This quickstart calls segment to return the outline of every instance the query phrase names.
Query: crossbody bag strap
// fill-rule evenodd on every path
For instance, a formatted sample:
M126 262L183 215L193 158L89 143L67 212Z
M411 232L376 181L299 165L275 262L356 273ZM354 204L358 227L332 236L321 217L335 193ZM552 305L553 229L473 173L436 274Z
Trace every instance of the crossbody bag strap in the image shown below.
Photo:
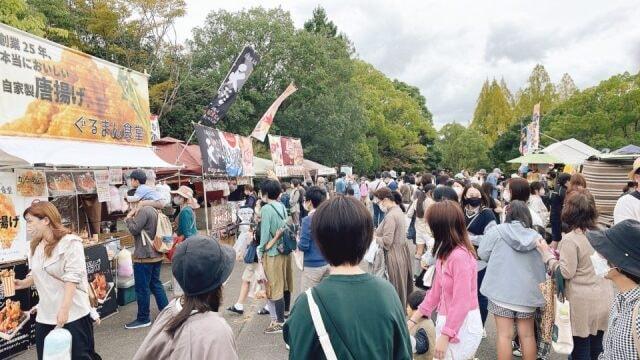
M336 355L325 327L318 307L313 297L312 292L312 288L308 288L306 292L310 312L314 326L324 353L327 360L338 360Z
M640 339L638 335L637 325L639 306L640 308L640 301L639 299L634 306L632 314L632 321L631 325L632 329L632 334L634 346L637 354L640 356Z

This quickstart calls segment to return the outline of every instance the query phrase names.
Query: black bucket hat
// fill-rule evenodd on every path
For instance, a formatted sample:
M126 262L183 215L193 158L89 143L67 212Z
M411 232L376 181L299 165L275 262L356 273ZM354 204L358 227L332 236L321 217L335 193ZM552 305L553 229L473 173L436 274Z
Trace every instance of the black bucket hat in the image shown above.
M613 266L630 274L640 277L640 222L630 219L621 222L606 230L588 231L586 235L590 243L598 253L606 259Z
M235 252L230 246L222 245L216 240L208 236L195 235L187 239L178 245L172 259L172 273L187 296L194 296L204 294L217 288L223 284L228 278L232 272L235 261Z

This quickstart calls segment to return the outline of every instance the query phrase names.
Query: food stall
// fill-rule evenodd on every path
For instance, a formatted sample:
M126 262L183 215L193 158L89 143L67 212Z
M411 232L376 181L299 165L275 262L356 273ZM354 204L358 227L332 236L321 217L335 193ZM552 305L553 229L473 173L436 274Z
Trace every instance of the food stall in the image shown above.
M10 55L12 62L0 62L0 77L3 83L0 101L0 274L10 278L24 278L28 270L27 261L28 242L23 211L35 201L52 201L62 213L64 223L84 238L88 280L98 299L98 312L104 317L116 312L114 280L109 254L126 235L112 232L113 226L103 226L106 204L122 196L115 186L122 186L124 169L176 167L157 157L152 150L147 75L133 71L4 25L0 23L0 37L11 40L0 45L0 51ZM4 278L0 296L0 312L6 321L0 328L0 358L7 358L27 349L33 342L35 316L31 311L38 301L36 288L15 291Z

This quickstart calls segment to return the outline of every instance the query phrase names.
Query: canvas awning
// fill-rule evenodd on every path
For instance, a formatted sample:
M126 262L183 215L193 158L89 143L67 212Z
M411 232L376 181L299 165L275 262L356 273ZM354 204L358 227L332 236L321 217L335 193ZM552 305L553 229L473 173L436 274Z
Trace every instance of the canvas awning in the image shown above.
M561 141L552 144L543 149L541 152L552 155L559 159L561 164L569 164L578 165L582 163L592 156L597 156L601 152L573 138L565 140Z
M180 174L202 176L202 161L200 149L198 145L185 145L184 141L169 137L165 137L153 142L153 147L155 154L168 163L183 167L180 170ZM163 176L172 175L178 172L178 169L172 168L162 168L155 171L158 176Z
M561 161L553 155L549 154L539 153L532 153L534 154L529 154L521 156L517 158L507 161L508 163L531 164L550 164L561 163Z
M158 168L178 168L175 165L165 162L156 155L151 147L132 146L84 141L41 138L34 138L10 136L0 136L0 165L17 167L38 165L55 166L97 167Z
M303 160L303 165L305 169L311 172L316 172L315 176L316 175L322 176L323 175L335 175L337 171L333 168L328 167L313 161L306 159Z

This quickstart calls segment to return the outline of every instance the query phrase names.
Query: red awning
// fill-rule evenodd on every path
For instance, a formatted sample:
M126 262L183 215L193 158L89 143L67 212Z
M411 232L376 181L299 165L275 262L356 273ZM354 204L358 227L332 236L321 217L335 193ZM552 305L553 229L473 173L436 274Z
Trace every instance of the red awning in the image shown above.
M169 137L165 137L153 142L154 151L160 158L169 163L184 167L180 171L181 174L190 175L202 175L202 163L200 149L198 145L188 145L187 147L183 141ZM169 176L178 173L178 170L162 168L155 171L158 176Z

